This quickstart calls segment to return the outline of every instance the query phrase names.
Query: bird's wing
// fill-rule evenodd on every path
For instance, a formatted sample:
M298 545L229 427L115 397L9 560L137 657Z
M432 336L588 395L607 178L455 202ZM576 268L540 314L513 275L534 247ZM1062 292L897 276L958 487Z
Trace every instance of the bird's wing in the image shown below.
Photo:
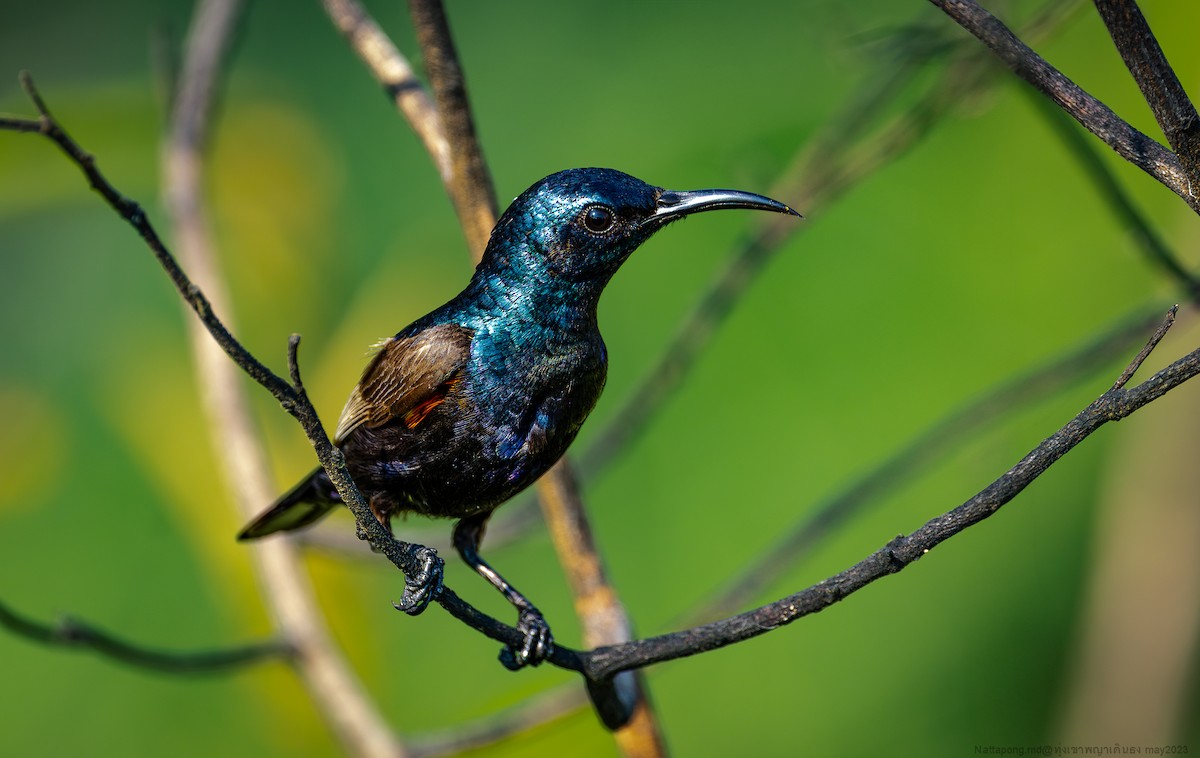
M334 444L339 444L355 429L364 424L372 428L398 419L410 428L417 426L433 408L442 402L461 377L461 372L468 359L473 331L455 324L443 324L431 327L409 336L387 340L365 370L340 416L334 438Z

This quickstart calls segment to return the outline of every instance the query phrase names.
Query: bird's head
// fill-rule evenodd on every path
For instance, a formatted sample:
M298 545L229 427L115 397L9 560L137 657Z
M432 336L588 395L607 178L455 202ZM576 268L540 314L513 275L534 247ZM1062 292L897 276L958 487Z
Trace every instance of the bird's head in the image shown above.
M617 170L600 168L562 170L539 181L514 200L494 228L483 265L523 270L523 275L581 284L588 283L602 287L635 249L666 224L693 213L728 208L745 208L800 215L786 205L761 195L731 190L667 191Z

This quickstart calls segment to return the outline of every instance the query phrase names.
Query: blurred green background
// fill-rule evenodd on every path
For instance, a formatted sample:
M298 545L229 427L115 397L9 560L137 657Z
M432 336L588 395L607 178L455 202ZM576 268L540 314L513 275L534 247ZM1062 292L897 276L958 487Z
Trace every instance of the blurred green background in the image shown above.
M613 580L642 634L661 633L825 499L961 403L1074 347L1128 313L1178 298L1176 286L1145 261L1017 82L1002 74L909 152L829 207L806 209L808 227L779 252L647 431L585 493ZM0 132L0 453L0 600L41 620L69 613L156 648L203 650L260 638L271 631L202 418L179 300L147 250L46 140ZM1200 391L1195 383L1088 440L996 517L949 542L911 568L818 615L748 643L649 670L649 687L675 755L972 755L978 745L1078 744L1064 725L1075 698L1096 564L1109 553L1106 525L1150 497L1144 450L1193 476L1195 449L1168 441L1194 426ZM547 173L569 166L608 165L675 189L728 186L766 192L794 154L870 80L883 75L911 24L960 32L924 1L450 3L449 12L501 203ZM302 332L307 384L320 412L332 421L362 367L367 346L457 293L472 271L453 213L418 142L314 3L253 2L234 54L213 146L209 193L241 339L280 371L288 334ZM331 755L339 750L290 669L279 663L194 678L154 674L0 633L0 755ZM191 10L186 1L57 2L0 7L0 112L31 115L15 74L30 69L54 112L122 191L140 200L166 231L158 200L163 75L153 40L179 40ZM384 560L349 561L315 553L308 561L335 634L391 722L405 735L454 726L574 678L550 667L510 675L495 663L496 646L435 609L415 620L392 611L400 580ZM1121 368L1117 362L1051 399L1020 410L851 522L759 599L765 602L825 578L975 493L1107 387ZM578 443L582 446L634 387L753 219L730 212L671 227L635 256L610 286L600 312L611 361L608 391ZM1039 51L1146 133L1162 138L1094 12L1088 7ZM578 625L549 540L540 526L524 541L489 555L543 609L563 643L578 646ZM1106 155L1141 208L1195 269L1196 218L1154 180ZM1143 6L1186 87L1200 92L1199 6L1161 0ZM484 754L613 755L612 741L586 711ZM301 431L263 392L252 392L281 488L313 466ZM447 581L470 602L508 619L502 599L450 558ZM1175 741L1200 748L1194 656L1186 669ZM372 12L412 58L416 49L403 3L375 3ZM1187 313L1152 361L1156 367L1196 346L1198 333ZM1083 728L1082 739L1114 741L1099 723ZM1134 558L1185 558L1135 545ZM1014 3L1004 16L1022 20L1037 5ZM1194 634L1190 620L1160 622Z

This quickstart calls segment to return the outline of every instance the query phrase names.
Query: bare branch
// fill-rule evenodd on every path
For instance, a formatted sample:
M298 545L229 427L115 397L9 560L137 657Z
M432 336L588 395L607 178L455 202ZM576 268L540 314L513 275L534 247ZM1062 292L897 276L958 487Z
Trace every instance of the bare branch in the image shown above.
M809 588L759 608L717 622L627 644L597 649L583 655L590 678L603 678L617 672L690 655L747 640L824 609L884 576L897 573L944 541L992 515L1074 447L1106 423L1122 419L1200 373L1200 348L1161 370L1134 389L1111 388L981 492L958 507L931 520L910 535L902 535L848 569ZM1125 372L1132 374L1144 357L1140 353ZM1156 344L1161 335L1157 332L1149 344Z
M52 116L39 95L29 74L22 71L20 78L22 86L37 108L40 118L36 122L13 120L18 124L38 123L38 129L19 127L13 131L36 132L51 140L82 170L90 185L117 213L139 233L182 296L227 355L286 407L294 402L295 396L291 387L248 352L228 331L213 312L212 305L202 291L191 282L168 251L139 204L119 193L96 168L94 158L80 147L62 128Z
M1184 169L1193 187L1200 187L1200 117L1158 43L1156 38L1134 0L1095 0L1095 5L1127 67L1130 71Z
M583 644L588 647L628 642L633 636L631 622L625 609L609 583L579 492L577 479L568 460L563 459L544 475L539 486L539 497L544 515L561 563L566 571L577 613L583 627ZM608 728L616 731L616 738L625 755L664 755L667 748L649 705L644 681L639 672L622 672L611 679L588 682L588 691L599 716Z
M1120 118L1104 104L1080 88L1021 41L1001 22L972 0L929 0L965 29L982 41L1016 74L1052 99L1083 126L1102 140L1126 160L1145 171L1181 197L1194 210L1200 213L1200 198L1194 194L1188 177L1176 155Z
M1112 386L1110 393L1122 390L1145 361L1165 336L1174 323L1178 308L1178 304L1170 308L1166 316L1151 337L1135 357L1128 365Z
M62 618L57 625L46 624L27 618L0 601L0 625L20 636L41 644L90 650L112 660L144 669L176 674L197 674L222 673L269 660L290 659L297 653L294 648L282 640L271 640L223 649L191 652L171 652L153 649L125 641L84 621L69 617Z

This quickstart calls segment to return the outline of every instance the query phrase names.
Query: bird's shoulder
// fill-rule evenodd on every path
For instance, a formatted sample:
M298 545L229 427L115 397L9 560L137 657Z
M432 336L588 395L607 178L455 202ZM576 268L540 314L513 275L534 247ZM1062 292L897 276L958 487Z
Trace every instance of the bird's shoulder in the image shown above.
M377 351L352 393L339 419L334 441L338 445L353 431L363 425L374 427L398 420L411 428L416 426L442 401L458 382L469 359L474 330L456 323L439 323L401 333L380 343Z

